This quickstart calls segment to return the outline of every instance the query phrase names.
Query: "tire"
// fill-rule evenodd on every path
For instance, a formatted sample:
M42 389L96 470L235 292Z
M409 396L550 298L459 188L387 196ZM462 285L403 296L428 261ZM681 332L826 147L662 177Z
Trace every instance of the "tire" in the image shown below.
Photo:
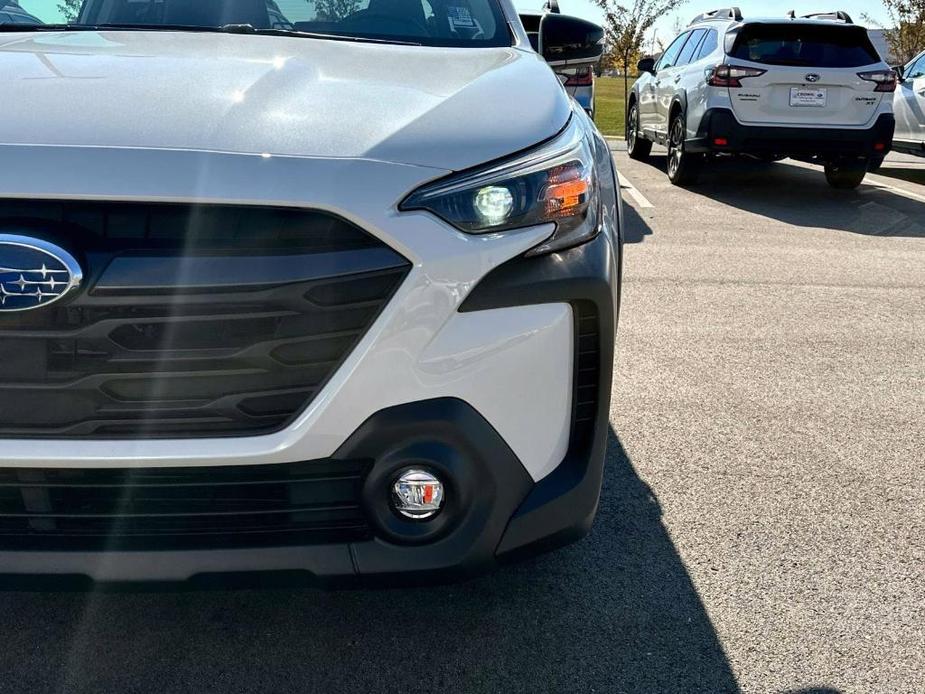
M678 111L671 119L669 128L667 169L668 177L672 184L680 186L692 185L697 182L704 159L703 155L685 152L686 131L683 112Z
M868 166L867 161L858 163L854 162L847 164L830 163L825 165L825 173L826 179L830 186L836 189L845 190L849 190L857 188L863 180L867 172Z
M884 162L884 157L873 157L868 161L867 171L871 173L876 173L882 166Z
M627 115L626 131L627 151L630 158L639 161L645 161L651 152L653 143L642 136L639 127L639 121L638 106L636 102L632 102Z

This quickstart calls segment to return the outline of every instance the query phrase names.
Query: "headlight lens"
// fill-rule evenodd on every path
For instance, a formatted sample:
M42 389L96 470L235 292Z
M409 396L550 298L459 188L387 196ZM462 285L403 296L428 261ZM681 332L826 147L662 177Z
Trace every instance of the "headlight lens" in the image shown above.
M551 237L530 253L535 255L561 249L584 242L597 234L600 215L600 200L591 147L581 129L573 120L562 134L546 144L503 162L450 176L417 190L400 205L400 210L428 210L466 233L482 234L554 222L556 228Z

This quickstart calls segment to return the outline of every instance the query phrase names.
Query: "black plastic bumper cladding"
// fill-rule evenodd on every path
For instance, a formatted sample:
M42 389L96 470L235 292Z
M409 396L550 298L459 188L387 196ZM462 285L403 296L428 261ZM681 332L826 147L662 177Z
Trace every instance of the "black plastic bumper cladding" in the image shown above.
M815 128L741 125L729 109L710 109L703 115L696 138L685 143L689 152L722 152L788 156L800 158L818 158L824 161L856 157L882 156L890 151L895 125L894 117L890 114L881 114L872 127L863 130L833 127ZM728 143L720 146L714 143L715 138L724 138ZM876 144L884 145L882 150L874 150Z
M0 574L86 575L98 581L183 580L210 573L281 570L307 572L323 578L347 579L361 574L385 579L413 574L415 578L456 578L476 573L495 563L495 550L512 515L531 491L534 483L504 440L471 406L457 399L438 399L397 406L375 414L360 427L330 459L287 465L149 470L79 471L9 470L0 479ZM436 471L448 486L448 498L436 524L421 524L399 518L388 508L390 484L401 469L410 465Z
M25 313L0 313L0 438L174 438L264 434L284 427L309 403L376 318L406 274L410 264L387 246L346 221L317 211L276 208L201 205L0 200L0 229L52 241L76 256L84 269L85 283L72 301Z
M573 416L570 444L565 459L556 470L537 484L512 518L498 549L499 557L512 558L566 544L584 536L589 530L596 511L600 493L607 440L614 353L615 313L613 290L617 272L609 238L603 233L591 242L563 252L537 258L518 258L499 267L480 282L463 304L460 311L473 311L541 303L566 302L572 304L575 321L575 341Z

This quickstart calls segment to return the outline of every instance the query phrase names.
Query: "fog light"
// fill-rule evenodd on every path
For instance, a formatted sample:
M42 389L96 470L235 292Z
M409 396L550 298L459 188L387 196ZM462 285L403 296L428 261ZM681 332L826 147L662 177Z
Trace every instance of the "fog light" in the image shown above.
M392 487L392 505L397 512L408 518L419 520L430 518L438 513L444 500L444 485L437 477L426 471L418 469L407 469L397 478Z

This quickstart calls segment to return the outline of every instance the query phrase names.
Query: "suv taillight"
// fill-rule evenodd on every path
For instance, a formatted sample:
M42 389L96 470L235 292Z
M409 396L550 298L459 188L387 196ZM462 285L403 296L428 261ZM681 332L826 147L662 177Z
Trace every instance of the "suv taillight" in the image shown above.
M568 76L564 86L570 87L585 86L589 86L593 84L593 74L591 69L587 69L583 71L579 71L572 75Z
M895 91L897 86L897 75L895 71L891 70L878 70L873 71L858 73L858 76L863 80L875 83L875 92L882 92L891 93Z
M721 64L714 67L708 75L707 81L708 85L718 87L738 88L742 87L740 80L746 78L759 76L765 74L767 70L753 68Z

